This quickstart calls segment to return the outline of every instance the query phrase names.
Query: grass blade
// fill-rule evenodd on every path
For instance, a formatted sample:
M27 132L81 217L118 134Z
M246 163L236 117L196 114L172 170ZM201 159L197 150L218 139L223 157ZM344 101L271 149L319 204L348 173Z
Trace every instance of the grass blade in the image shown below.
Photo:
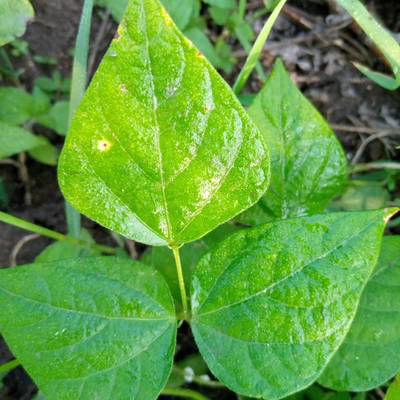
M281 10L286 2L286 0L281 0L271 14L267 20L262 30L256 40L236 81L233 87L234 92L238 95L243 88L255 66L259 58L265 43L278 16Z

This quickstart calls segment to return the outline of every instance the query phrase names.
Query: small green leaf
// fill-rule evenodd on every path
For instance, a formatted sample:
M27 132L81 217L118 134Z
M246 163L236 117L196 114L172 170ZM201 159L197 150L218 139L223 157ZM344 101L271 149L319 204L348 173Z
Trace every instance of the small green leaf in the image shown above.
M41 140L42 144L33 148L29 150L29 155L34 159L39 162L47 165L54 166L57 164L58 156L58 150L54 145L50 143L48 139L44 137L37 137Z
M345 340L320 378L319 383L327 387L341 391L367 391L383 384L395 375L400 369L400 236L388 236L383 238L381 255L372 277L364 291L356 317Z
M250 224L257 224L274 220L318 213L323 211L328 202L342 190L346 182L347 171L345 154L332 130L323 118L313 106L302 94L291 80L282 63L278 60L265 86L253 102L249 110L251 116L265 136L271 152L271 183L270 188L257 205L246 212L239 218L242 222Z
M188 25L191 19L194 10L195 4L197 0L184 0L184 3L182 3L182 0L162 0L162 3L180 30L184 30Z
M233 235L203 257L193 273L192 286L192 327L197 345L214 375L232 390L243 395L271 400L282 398L307 386L316 380L346 335L357 308L359 298L376 262L379 252L381 237L386 221L395 209L353 213L336 213L285 220L245 230Z
M0 271L0 329L12 351L35 381L46 398L53 400L134 399L156 399L167 380L172 366L176 336L176 322L172 299L166 283L158 273L139 263L122 258L108 257L89 257L80 259L41 264L36 264Z
M96 256L100 256L99 252L92 248L86 248L64 241L56 241L44 249L35 259L35 263L41 263L57 261L81 257ZM79 239L85 241L89 243L95 243L87 230L82 229Z
M20 89L9 87L0 87L0 122L7 123L11 125L17 125L25 123L33 114L34 104L33 99L31 95L25 91Z
M157 245L179 245L199 238L255 203L266 190L269 178L269 160L265 139L252 122L229 87L193 45L180 32L157 0L131 0L117 35L98 70L76 114L60 159L59 180L62 191L68 200L77 210L112 230L137 241Z
M236 0L202 0L206 3L212 6L213 6L226 9L233 9L237 7L237 3Z
M53 130L59 134L65 136L68 130L69 103L68 101L59 101L54 104L51 108L48 113L37 118L37 122Z
M18 37L23 35L25 32L27 22L34 16L34 11L29 1L27 0L0 0L0 46L2 46Z
M400 375L398 376L397 376L395 380L390 386L387 392L384 400L398 400L400 397Z
M6 124L0 122L0 159L2 159L19 153L23 151L27 151L37 147L43 145L43 138L34 135L28 131L24 129Z

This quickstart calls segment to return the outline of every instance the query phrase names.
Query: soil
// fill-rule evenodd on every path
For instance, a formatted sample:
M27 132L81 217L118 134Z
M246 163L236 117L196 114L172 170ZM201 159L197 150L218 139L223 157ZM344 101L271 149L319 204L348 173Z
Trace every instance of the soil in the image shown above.
M316 0L291 0L290 7L279 19L261 61L268 70L274 58L281 56L298 85L329 121L337 127L336 132L351 161L361 142L367 137L363 132L352 132L348 127L361 126L373 129L390 128L400 128L400 92L389 92L378 87L360 75L350 62L356 60L379 70L388 71L383 59L352 23L341 29L328 30L344 21L343 17L333 15L328 3ZM66 78L71 74L71 50L74 46L83 0L32 0L37 16L29 26L24 38L29 43L30 54L14 60L15 66L26 70L21 77L21 84L28 89L32 88L34 79L40 75L49 74L55 67L32 62L32 55L48 56L57 59L59 69ZM9 194L10 202L6 211L21 218L61 232L66 230L63 198L57 185L56 170L28 159L27 163L30 179L29 184L32 200L30 206L26 202L26 187L14 166L1 165L0 173ZM0 390L0 400L29 400L36 392L36 388L22 368L17 368L4 379L4 386ZM375 1L366 2L393 32L400 33L400 5L398 0ZM0 265L7 266L11 264L10 255L18 242L29 234L16 228L0 223ZM361 156L359 162L400 158L399 150L395 150L393 141L388 139L372 142ZM43 237L27 242L18 253L17 264L30 263L51 241ZM115 24L110 21L105 27L106 33L97 45L92 71L103 55L114 33ZM184 325L179 333L181 346L178 358L197 350L188 328ZM85 219L84 225L99 243L114 245L112 237L95 223ZM232 83L245 58L239 43L233 42L235 55L241 60L233 73L225 78ZM92 37L92 46L102 25L101 11L97 9L94 17ZM237 398L227 391L218 392L214 390L208 392L204 392L208 397L222 400ZM0 342L0 365L12 358L4 342ZM247 87L248 92L256 92L261 84L254 74ZM34 127L38 132L47 136L61 147L63 141L48 131ZM249 1L249 9L262 8L262 0ZM260 31L263 21L254 23L254 31ZM210 25L210 35L219 29Z

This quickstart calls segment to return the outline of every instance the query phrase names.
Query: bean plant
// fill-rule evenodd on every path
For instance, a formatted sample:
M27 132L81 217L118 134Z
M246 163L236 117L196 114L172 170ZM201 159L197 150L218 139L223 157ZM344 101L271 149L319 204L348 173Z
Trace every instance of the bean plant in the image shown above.
M0 329L9 346L48 400L117 399L151 400L166 392L176 350L177 330L183 322L189 324L199 350L211 373L224 385L241 396L272 400L287 397L318 381L323 386L339 390L362 391L376 387L392 378L400 369L399 333L400 243L398 236L384 236L381 254L382 236L388 219L399 210L394 208L359 212L326 212L326 205L347 186L347 167L345 155L330 126L294 85L280 60L275 63L269 78L248 110L244 109L229 86L190 41L179 30L158 0L130 0L123 20L76 113L58 165L59 184L66 199L78 211L107 228L127 238L151 246L139 262L123 256L102 256L96 251L81 252L74 257L41 255L34 264L0 271Z

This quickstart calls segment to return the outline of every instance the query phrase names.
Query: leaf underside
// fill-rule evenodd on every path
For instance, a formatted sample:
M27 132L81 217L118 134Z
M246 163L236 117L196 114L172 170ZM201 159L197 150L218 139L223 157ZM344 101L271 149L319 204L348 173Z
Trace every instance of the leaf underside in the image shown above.
M282 398L305 387L316 380L346 335L356 310L362 290L376 262L385 220L393 211L380 210L372 212L327 214L286 220L257 227L233 235L201 260L194 272L192 282L192 305L193 315L192 326L196 342L211 371L232 390L244 395L271 400Z
M176 322L173 301L165 282L158 273L139 263L122 258L106 257L90 257L43 264L34 264L0 272L0 329L11 349L48 399L57 400L156 399L167 380L172 366L176 336Z
M368 391L385 383L400 370L400 236L388 236L383 238L381 255L372 277L368 283L362 296L357 315L345 340L320 378L318 383L333 389L343 391Z
M269 178L269 158L264 138L252 122L226 83L193 45L178 30L169 16L157 0L131 0L118 33L93 80L74 119L59 165L59 181L64 194L75 208L106 227L138 241L154 245L177 245L198 239L256 202L266 190Z
M248 210L239 217L240 221L252 225L268 222L275 220L299 216L316 214L322 212L331 199L343 189L347 179L347 164L344 152L334 133L325 120L291 80L281 60L278 59L267 82L250 107L249 114L264 135L269 146L271 158L271 182L268 191L255 206Z

